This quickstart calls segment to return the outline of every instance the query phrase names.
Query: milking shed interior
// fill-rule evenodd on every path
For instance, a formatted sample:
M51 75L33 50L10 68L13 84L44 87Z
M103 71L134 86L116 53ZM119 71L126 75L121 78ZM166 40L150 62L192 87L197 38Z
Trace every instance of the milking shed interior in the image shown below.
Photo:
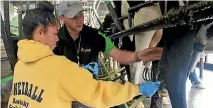
M156 30L164 28L172 28L174 29L183 26L189 26L190 29L196 26L196 24L201 24L209 22L213 20L213 12L209 10L213 9L213 4L211 1L207 1L191 3L178 1L169 1L167 2L163 1L159 1L137 2L131 1L131 3L137 5L132 5L128 8L125 16L118 14L118 2L98 0L80 0L83 4L83 8L85 8L84 15L84 24L85 24L98 29L102 28L107 14L111 15L111 20L109 28L104 28L109 37L116 42L116 39L123 37L123 38L141 32L146 32L152 30ZM1 69L1 107L6 108L8 99L10 93L13 76L13 69L17 59L17 54L16 56L17 48L17 42L23 38L21 23L27 9L31 9L36 7L36 4L40 1L1 1ZM185 91L186 93L186 100L188 108L212 108L211 104L211 100L213 100L213 87L211 83L213 80L213 40L213 36L211 31L213 31L213 26L208 37L208 42L204 46L205 49L201 49L206 53L200 58L199 57L199 62L195 62L195 58L199 51L195 48L191 53L192 59L187 61L192 65L188 65L189 71L193 64L197 65L195 71L206 89L200 89L191 87L191 82L187 78ZM114 72L114 74L108 74L108 76L103 75L102 80L106 80L117 81L123 82L128 81L127 73L124 67L121 67L119 63L111 62L112 58L104 56L105 57L100 58L101 71L108 72ZM130 104L126 103L117 107L134 108L138 103L143 102L145 108L171 108L175 106L175 102L171 102L171 100L168 96L164 97L157 93L152 98L148 98L140 97L134 102ZM162 16L153 20L143 23L136 25L132 19L136 13L134 12L140 9L151 6L158 3L160 5ZM143 78L151 80L157 80L159 68L158 70L158 62L153 64L150 72L144 71ZM173 9L169 8L169 3L176 4L181 5ZM55 10L57 5L61 1L56 1L48 0L55 6ZM123 21L126 20L128 23L129 29L125 29ZM53 12L56 16L58 15L57 11ZM170 46L161 46L167 48ZM121 9L121 2L119 7ZM59 21L61 25L63 23ZM172 50L168 50L169 53ZM198 45L193 44L194 46Z

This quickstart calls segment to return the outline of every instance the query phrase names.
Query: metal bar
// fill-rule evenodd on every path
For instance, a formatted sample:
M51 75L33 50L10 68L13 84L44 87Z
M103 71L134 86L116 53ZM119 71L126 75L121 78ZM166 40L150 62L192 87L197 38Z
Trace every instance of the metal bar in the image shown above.
M1 61L6 61L10 59L7 57L1 57Z
M184 6L183 7L177 10L171 11L169 12L165 15L159 18L157 18L151 21L135 26L127 30L124 30L120 32L114 34L110 36L108 36L112 39L114 39L130 35L140 32L144 32L147 31L160 29L165 28L180 26L188 24L191 25L189 24L201 23L206 21L213 20L213 10L212 12L213 6L213 2L199 2L199 3L187 6L188 7ZM193 20L191 22L191 19L195 19ZM191 16L188 14L191 13Z
M131 35L135 33L144 32L146 31L160 29L164 27L162 26L165 25L166 21L161 20L157 19L156 19L154 20L153 20L149 22L135 26L127 30L124 30L120 32L114 34L110 36L108 36L112 39L114 39L127 36ZM163 28L169 27L172 27L172 24L167 24L167 26Z
M57 8L57 2L55 0L53 1L55 8L55 13L56 19L59 24L60 28L61 26L61 25L60 21L58 17L58 12L56 6ZM36 0L36 2L37 2L37 1Z
M1 85L5 84L13 79L13 75L9 76L5 78L1 79Z
M205 55L205 63L209 62L207 61L208 59L208 55Z
M154 4L155 3L160 2L158 1L149 1L142 3L135 6L129 8L128 11L129 12L134 12L139 9L143 7L149 6Z
M110 1L105 1L107 5L108 9L109 10L111 15L116 27L119 31L122 31L123 29L123 27L121 23L118 19L117 15Z
M123 16L117 19L119 20L120 21L121 21L128 18L128 16ZM115 25L115 23L112 23L112 25Z
M101 3L101 1L99 1L97 6L96 9L97 10L98 10Z
M92 9L95 17L97 20L99 24L100 26L101 24L101 22L97 14L97 11L93 9Z
M123 16L119 18L117 19L119 20L123 20L128 18L128 16Z
M92 17L93 15L92 20L93 24L96 29L97 27L97 21L96 23L95 18L93 14L95 14L93 10Z
M35 1L35 8L37 8L38 1Z
M128 18L128 16L123 16L117 19L119 20L120 21L121 21ZM115 23L112 23L112 25L115 25Z
M26 3L26 10L25 11L29 10L30 3L31 2L27 0Z
M132 22L131 13L128 13L128 20L129 28L132 28L132 24L133 26Z
M164 14L168 13L167 12L167 4L168 4L167 0L165 0L164 7Z
M5 25L4 23L6 31L8 33L10 33L10 22L9 9L9 1L3 1L3 6L4 4L3 8L4 6L4 19ZM4 27L3 25L2 27ZM3 23L3 20L2 21Z
M96 6L97 0L95 0L93 5L93 9L95 16L96 17L99 24L100 26L101 24L100 18L99 18L96 10Z
M201 57L200 60L200 67L199 68L200 72L200 76L198 77L203 78L203 74L204 66L204 58Z
M2 26L1 30L2 38L4 43L5 49L7 53L9 60L11 68L11 70L14 70L14 68L17 58L16 60L15 52L14 52L12 40L10 34L10 24L9 19L10 21L9 14L9 1L3 1L4 9L4 20L3 22L2 13L1 16L1 28Z
M21 26L22 20L22 12L18 12L18 25L19 35L20 39L23 39L24 38L23 34L22 25ZM20 9L19 11L21 11Z

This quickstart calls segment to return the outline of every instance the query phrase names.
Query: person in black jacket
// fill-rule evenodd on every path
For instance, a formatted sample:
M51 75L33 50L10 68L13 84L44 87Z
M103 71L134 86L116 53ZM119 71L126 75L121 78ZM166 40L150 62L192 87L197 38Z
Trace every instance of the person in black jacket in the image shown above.
M54 52L58 55L64 55L70 60L75 62L79 64L79 66L83 66L92 62L97 62L98 53L101 51L108 55L109 55L119 62L123 64L130 64L141 60L146 61L159 60L162 54L163 49L161 48L148 48L142 51L137 52L123 51L116 48L109 38L102 32L97 29L84 25L84 18L82 4L78 1L61 1L58 5L59 19L64 23L63 27L60 28L58 35L59 36L59 40L57 44L57 46L54 50Z

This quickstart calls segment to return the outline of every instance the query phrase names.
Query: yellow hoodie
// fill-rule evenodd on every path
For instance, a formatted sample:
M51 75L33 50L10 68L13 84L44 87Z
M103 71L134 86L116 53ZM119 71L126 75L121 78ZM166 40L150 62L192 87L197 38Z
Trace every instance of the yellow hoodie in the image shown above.
M18 42L18 56L19 60L16 65L14 70L14 74L13 85L8 105L8 108L68 108L72 108L72 101L77 101L83 104L91 107L100 108L104 108L113 106L121 104L126 102L130 100L135 96L139 95L139 87L128 82L123 85L119 83L102 81L98 81L93 78L92 74L85 69L81 68L76 64L67 59L63 56L58 56L53 54L52 49L48 46L42 43L31 40L22 40Z

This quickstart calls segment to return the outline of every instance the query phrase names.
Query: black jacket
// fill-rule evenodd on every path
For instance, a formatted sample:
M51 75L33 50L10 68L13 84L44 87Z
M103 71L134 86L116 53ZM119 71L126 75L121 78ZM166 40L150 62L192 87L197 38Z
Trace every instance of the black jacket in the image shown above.
M66 27L64 24L64 26L60 28L58 35L59 36L59 40L57 43L57 45L53 52L57 55L63 55L69 59L70 60L77 63L79 62L81 66L85 65L91 62L97 62L98 60L98 54L100 51L104 52L105 50L105 38L98 34L98 30L94 28L84 25L79 37L74 41L68 32ZM80 41L80 49L79 49L78 49L79 43ZM78 51L79 50L79 55L78 53L77 49ZM78 58L79 56L79 60L78 62Z

